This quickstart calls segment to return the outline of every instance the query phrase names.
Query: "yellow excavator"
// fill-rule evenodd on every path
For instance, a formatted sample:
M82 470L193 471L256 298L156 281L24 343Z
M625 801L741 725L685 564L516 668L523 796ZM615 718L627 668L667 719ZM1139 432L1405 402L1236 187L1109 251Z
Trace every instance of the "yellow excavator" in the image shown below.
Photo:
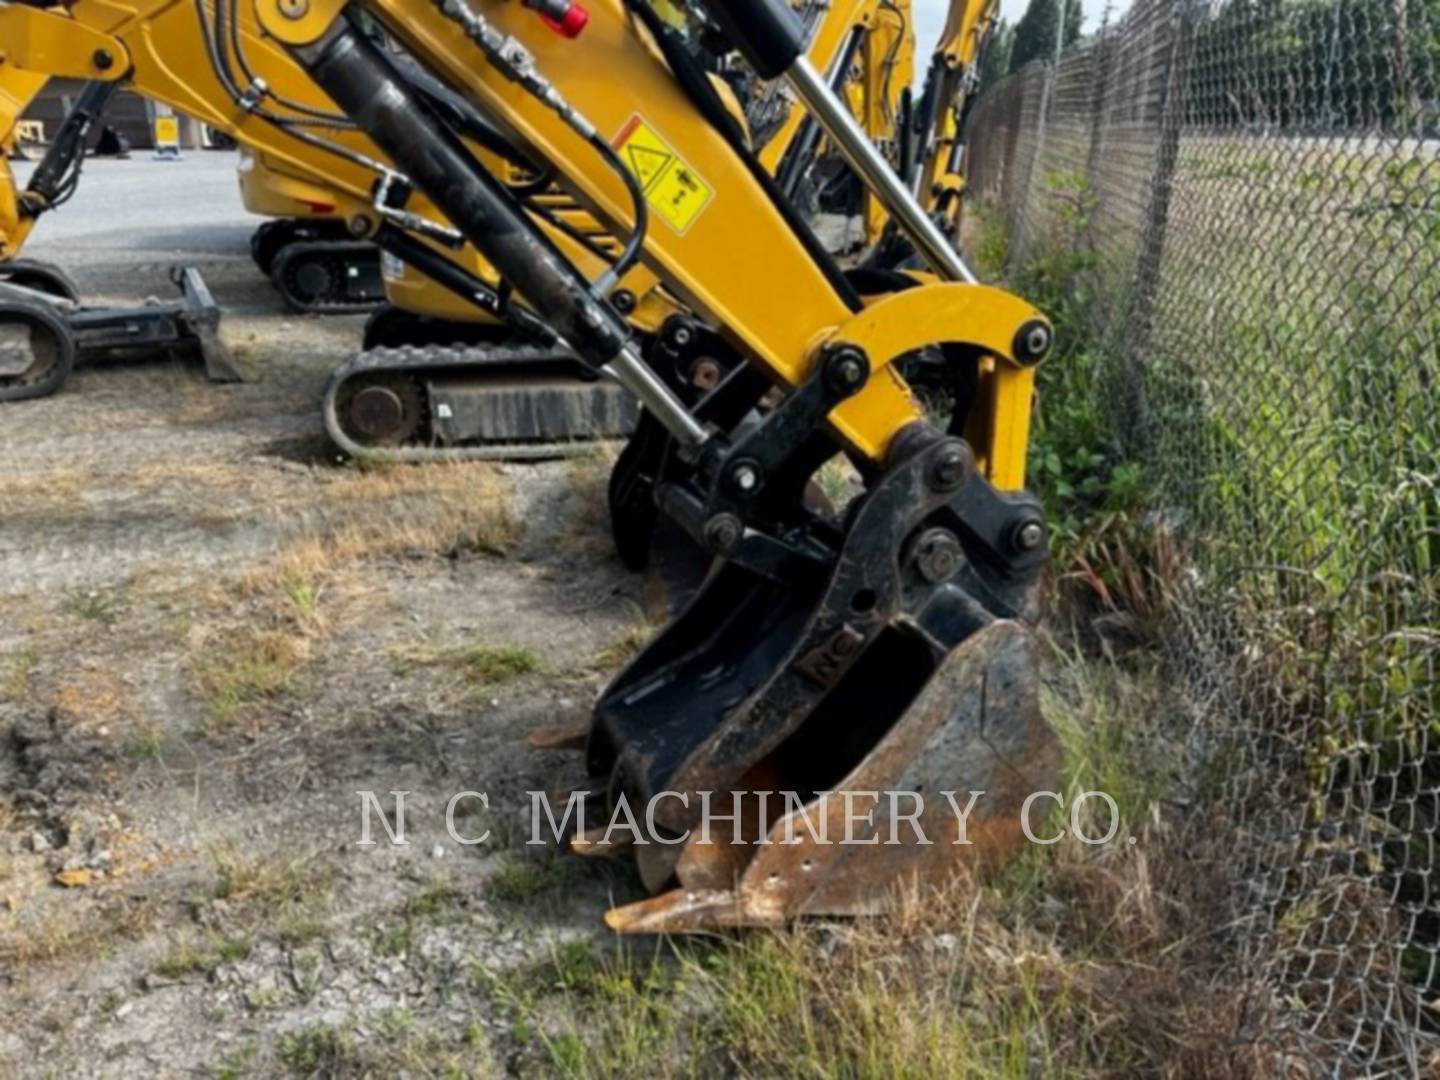
M1034 619L1048 532L1038 502L1021 490L1034 369L1052 344L1050 323L1025 301L979 282L807 53L803 23L782 0L710 2L705 32L677 28L638 0L327 0L79 0L63 5L0 5L0 37L18 68L121 80L285 162L321 144L333 154L332 181L356 208L347 220L357 236L394 230L423 244L454 228L506 283L495 314L628 391L642 406L629 492L715 555L701 591L604 690L585 730L537 733L544 746L582 746L600 816L645 820L629 845L651 898L608 911L608 924L627 933L680 931L885 910L903 885L942 886L964 869L992 869L1021 849L1026 795L1055 787L1059 749L1038 708L1035 650L1024 623ZM754 153L703 55L738 50L760 80L782 79L889 213L934 277L866 302L794 212ZM566 255L505 183L367 31L372 22L418 67L462 97L500 131L517 158L541 168L624 245L613 266L592 278ZM682 303L699 332L669 355L648 356L613 297L631 266L643 264ZM900 373L905 356L938 348L955 371L957 407L945 430L929 421ZM856 465L865 489L842 515L815 509L802 496L814 472L839 453ZM718 360L720 379L699 397L676 391L681 363ZM626 845L589 826L571 837L578 853L613 854ZM319 92L276 98L290 66L302 72ZM648 156L649 181L640 192L624 160ZM982 791L963 820L943 795ZM369 155L334 137L341 130L374 143Z
M200 355L208 376L215 381L237 381L241 376L218 332L221 315L197 269L177 266L171 276L181 295L180 300L123 307L97 307L81 304L78 287L58 265L18 257L39 218L64 204L75 192L83 165L87 140L117 84L98 80L85 87L21 190L7 160L20 116L50 78L46 73L21 68L0 51L0 148L7 152L0 156L0 402L24 400L56 392L77 365L120 359L140 354Z

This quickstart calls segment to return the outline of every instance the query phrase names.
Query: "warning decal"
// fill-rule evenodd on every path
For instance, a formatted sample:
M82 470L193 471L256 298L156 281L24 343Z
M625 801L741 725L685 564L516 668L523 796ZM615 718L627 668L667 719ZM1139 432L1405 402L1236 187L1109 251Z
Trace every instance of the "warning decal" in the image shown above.
M624 164L638 179L651 209L678 233L684 234L711 199L714 190L637 114L628 121L614 143Z

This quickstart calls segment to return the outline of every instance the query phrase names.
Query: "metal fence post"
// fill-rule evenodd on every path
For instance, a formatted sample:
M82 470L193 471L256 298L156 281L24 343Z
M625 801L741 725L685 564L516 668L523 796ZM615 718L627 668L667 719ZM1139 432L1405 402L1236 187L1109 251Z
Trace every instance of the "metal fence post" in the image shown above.
M1145 390L1145 364L1151 341L1155 301L1160 279L1171 197L1186 104L1186 86L1196 18L1194 0L1174 0L1174 10L1170 25L1172 39L1166 56L1159 125L1159 142L1149 190L1127 320L1125 384L1127 423L1121 426L1143 445L1150 441L1149 414Z

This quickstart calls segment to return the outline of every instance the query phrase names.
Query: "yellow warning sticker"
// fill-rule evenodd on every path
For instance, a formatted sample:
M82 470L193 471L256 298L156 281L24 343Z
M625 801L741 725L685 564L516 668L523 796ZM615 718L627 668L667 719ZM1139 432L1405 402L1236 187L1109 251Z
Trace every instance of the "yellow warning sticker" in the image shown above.
M713 190L676 152L666 141L637 114L627 122L614 143L621 159L639 181L651 209L677 232L683 235L712 199Z

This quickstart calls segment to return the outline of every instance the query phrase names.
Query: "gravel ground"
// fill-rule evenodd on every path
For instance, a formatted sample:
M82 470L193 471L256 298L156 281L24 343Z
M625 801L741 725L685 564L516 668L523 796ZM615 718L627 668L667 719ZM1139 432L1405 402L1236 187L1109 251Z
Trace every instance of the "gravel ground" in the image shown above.
M604 458L531 466L361 470L337 460L322 436L316 406L328 370L357 346L362 319L290 316L247 257L252 220L240 208L231 154L192 153L181 163L91 161L75 201L41 224L25 255L61 263L94 301L126 303L172 292L166 273L178 261L200 266L225 314L224 334L253 378L241 386L208 385L198 365L163 360L83 370L54 398L0 407L0 1016L0 1075L234 1075L294 1072L527 1073L539 1068L506 1019L506 988L565 943L600 938L599 917L609 898L635 894L630 872L524 845L530 792L577 782L578 763L526 747L530 728L578 718L644 626L641 585L612 558L604 526ZM363 791L408 791L409 846L358 847ZM491 841L463 847L446 836L444 806L453 792L486 791L492 810L465 823Z

